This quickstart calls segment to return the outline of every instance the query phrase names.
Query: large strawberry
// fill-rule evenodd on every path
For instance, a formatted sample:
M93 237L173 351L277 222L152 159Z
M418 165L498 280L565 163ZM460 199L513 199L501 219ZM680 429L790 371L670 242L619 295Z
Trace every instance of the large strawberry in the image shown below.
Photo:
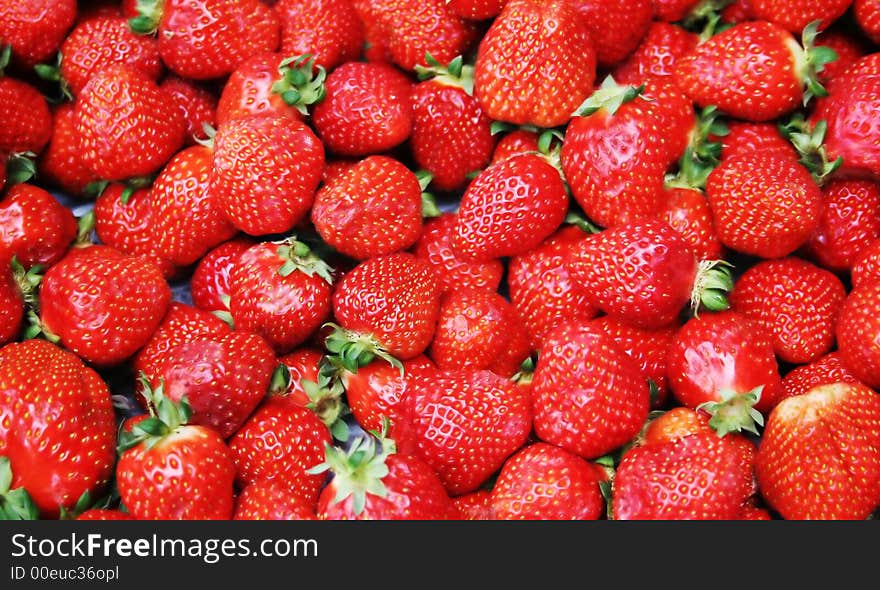
M47 271L40 288L40 318L42 327L48 335L89 362L99 366L114 366L124 362L147 342L163 318L171 301L171 290L158 267L143 258L127 255L107 245L91 245L86 247L73 249Z
M92 75L79 94L75 104L74 125L84 164L98 177L109 181L149 176L157 172L184 143L185 122L177 106L168 100L153 79L135 66L124 64L114 64L105 67Z
M47 267L59 261L68 250L77 234L77 223L70 209L62 205L55 196L39 186L25 183L14 185L7 191L0 204L0 251L14 256L27 270L36 265Z
M35 339L8 344L0 349L0 457L7 457L12 473L12 487L25 489L44 518L58 518L60 508L71 509L86 491L95 498L104 492L112 474L115 456L116 423L108 386L97 373L73 354L44 340Z
M220 78L229 74L245 59L258 53L277 50L280 42L280 24L278 16L268 5L258 0L147 0L137 3L138 16L130 20L133 31L143 34L155 33L161 58L169 69L182 77L199 80Z
M835 383L816 387L804 394L783 400L770 415L762 436L756 459L755 470L761 494L770 506L784 518L792 520L822 519L862 520L868 518L880 503L880 456L876 451L880 442L880 399L876 392L861 384Z
M793 33L800 33L807 25L816 20L820 21L819 30L824 29L844 14L852 3L852 0L749 0L751 16L756 19L771 21L783 27Z
M589 322L571 322L557 327L546 336L533 376L531 390L535 434L543 441L554 444L588 459L593 459L615 450L631 440L639 431L648 416L650 401L649 385L638 364L613 341L600 327Z
M880 321L878 321L878 296L880 296L880 282L870 281L853 288L847 295L840 312L836 328L836 340L842 363L846 369L870 387L880 387L880 332Z
M288 353L306 340L331 316L332 270L303 243L292 239L276 242L263 242L253 246L240 255L230 275L229 308L236 329L257 333L264 337L278 354Z
M569 0L508 0L502 11L494 20L480 42L475 63L475 96L487 114L493 119L520 125L530 124L539 127L554 127L567 123L575 109L590 95L596 76L596 52L586 24Z
M3 2L0 6L0 47L10 45L16 64L28 68L52 58L77 18L77 0L27 0Z
M153 414L129 419L123 426L118 445L119 455L116 467L116 483L121 500L131 515L137 520L231 520L234 508L234 481L236 473L231 452L219 433L210 427L190 424L191 410L186 402L173 402L162 394L161 390L150 390L148 394Z
M587 25L596 54L598 67L607 68L622 61L635 50L648 32L653 20L652 0L615 0L611 1L589 0L574 0L572 3Z
M208 183L208 197L218 203L224 213L237 228L251 235L261 235L287 232L307 215L324 168L324 148L312 130L300 121L285 115L274 114L235 119L220 127L215 137L212 172Z
M363 48L365 36L363 23L350 0L278 0L272 5L279 18L281 30L280 53L290 56L308 54L314 58L315 65L322 67L329 71L346 62L358 60Z

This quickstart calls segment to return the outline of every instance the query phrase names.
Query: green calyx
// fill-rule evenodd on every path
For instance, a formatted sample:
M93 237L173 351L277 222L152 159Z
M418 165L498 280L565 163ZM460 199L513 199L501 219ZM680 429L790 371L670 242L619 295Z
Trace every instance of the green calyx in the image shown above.
M711 416L709 424L720 437L732 432L740 432L745 430L754 434L759 434L757 427L764 425L764 419L762 414L754 408L760 399L763 386L759 386L748 392L741 394L725 389L718 391L723 401L717 402L706 402L697 406L696 410L706 412Z
M442 213L437 204L435 195L427 191L427 189L433 179L433 175L428 170L420 170L415 172L417 178L421 189L421 214L423 218L428 218L439 217Z
M393 356L371 335L348 330L330 321L323 325L334 329L325 339L325 346L332 362L355 374L360 367L366 366L376 358L381 358L399 370L402 377L404 373L403 363Z
M38 77L53 84L57 89L57 96L47 98L51 102L56 103L75 100L70 86L61 74L61 65L63 58L62 52L58 51L54 63L50 64L35 64L34 70Z
M310 277L317 275L328 283L332 285L333 279L332 274L334 269L313 253L308 245L292 237L278 242L277 254L283 262L276 272L283 277L287 277L296 272L301 272Z
M530 356L522 362L518 371L511 377L511 381L524 386L531 385L536 365L536 360Z
M12 45L1 46L3 47L0 50L0 76L2 76L6 67L8 66L11 60L12 49Z
M843 159L840 155L833 161L829 161L824 143L828 123L824 120L820 120L811 128L801 113L796 113L789 120L778 125L779 132L792 143L799 155L799 162L806 168L817 183L821 186L827 181L831 174L837 170L843 163Z
M164 0L137 0L136 9L138 16L129 20L129 27L134 33L142 35L149 35L154 34L157 30L162 16Z
M703 307L711 311L721 311L729 308L729 302L726 295L732 290L734 283L732 272L733 265L723 260L704 260L699 263L695 278L690 300L690 308L693 315L698 316L699 309Z
M462 56L458 56L452 59L446 67L430 54L426 52L425 57L425 66L418 64L414 67L419 80L432 79L443 85L461 88L469 95L473 96L474 86L474 67L470 65L465 65Z
M314 65L314 57L309 54L304 54L299 56L288 57L281 61L278 68L279 78L272 84L271 91L281 97L288 106L295 107L302 115L308 115L308 106L321 102L326 96L325 86L326 72L323 67Z
M603 81L599 89L593 92L574 112L571 116L589 116L602 108L611 115L615 114L622 105L642 95L645 88L644 84L638 87L630 85L619 85L610 74Z
M4 456L0 456L0 520L39 520L39 511L26 489L22 488L12 489L13 475L10 460Z
M38 295L39 287L43 277L42 272L45 268L41 265L35 265L29 269L25 269L16 256L13 256L10 264L14 280L18 288L26 308L38 313L39 311L39 299Z
M678 163L678 172L670 175L665 179L666 186L670 188L677 187L703 190L710 172L719 164L722 146L720 142L710 140L711 136L722 137L728 134L729 130L726 124L718 118L719 112L716 106L710 104L700 112L697 118L697 123L690 135L689 143Z
M307 379L300 380L300 384L308 397L309 401L306 407L310 408L333 432L335 424L346 414L348 409L344 401L344 388L339 375L340 371L329 358L325 357L319 362L317 382ZM281 396L288 395L290 391L291 377L289 369L285 364L280 363L273 374L269 391L270 395Z
M600 233L602 229L586 218L579 213L572 211L565 216L564 223L568 225L575 225L585 233L588 234L595 234Z
M839 56L836 51L828 46L815 46L815 40L819 33L819 26L822 20L815 20L808 24L802 32L801 43L804 53L802 69L800 73L804 86L802 104L806 107L813 97L826 97L828 93L819 80L819 76L824 70L827 64L837 60Z
M35 160L37 156L32 152L19 152L10 154L6 162L7 185L18 184L26 182L35 176L37 171Z
M192 409L185 396L177 403L164 395L164 383L160 381L159 385L154 388L150 383L146 375L142 371L138 377L141 387L141 393L146 401L150 416L134 425L130 431L122 431L119 436L117 451L120 455L130 449L143 443L146 449L150 449L168 435L176 431L181 427L189 423L192 415Z

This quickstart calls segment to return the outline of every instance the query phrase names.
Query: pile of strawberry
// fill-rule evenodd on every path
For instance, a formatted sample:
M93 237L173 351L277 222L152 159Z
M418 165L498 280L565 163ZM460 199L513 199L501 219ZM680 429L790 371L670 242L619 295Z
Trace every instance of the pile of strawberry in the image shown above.
M94 0L0 0L0 517L15 519L868 519L880 503L880 0Z

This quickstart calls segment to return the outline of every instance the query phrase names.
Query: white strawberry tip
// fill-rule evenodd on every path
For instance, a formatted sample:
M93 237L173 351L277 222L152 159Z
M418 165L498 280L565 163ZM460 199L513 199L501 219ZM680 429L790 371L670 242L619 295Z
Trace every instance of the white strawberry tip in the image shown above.
M734 282L731 270L734 266L726 261L720 260L703 260L698 264L690 299L690 310L694 317L698 316L700 307L703 307L711 311L720 311L730 308L727 294L732 290Z
M730 390L723 389L718 392L722 400L718 402L706 402L697 406L695 410L705 412L711 416L709 424L716 432L718 436L722 437L731 432L737 432L748 431L758 436L758 426L764 426L764 417L754 406L759 402L763 385L748 392L739 394Z

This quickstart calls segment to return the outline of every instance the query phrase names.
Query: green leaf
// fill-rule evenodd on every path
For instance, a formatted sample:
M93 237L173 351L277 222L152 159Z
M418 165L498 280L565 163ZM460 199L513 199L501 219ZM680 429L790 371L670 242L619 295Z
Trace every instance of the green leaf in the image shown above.
M13 479L10 462L8 458L4 456L0 456L0 496L3 496L10 491Z
M0 514L4 520L39 520L39 511L29 494L24 488L18 488L7 493L0 501Z

